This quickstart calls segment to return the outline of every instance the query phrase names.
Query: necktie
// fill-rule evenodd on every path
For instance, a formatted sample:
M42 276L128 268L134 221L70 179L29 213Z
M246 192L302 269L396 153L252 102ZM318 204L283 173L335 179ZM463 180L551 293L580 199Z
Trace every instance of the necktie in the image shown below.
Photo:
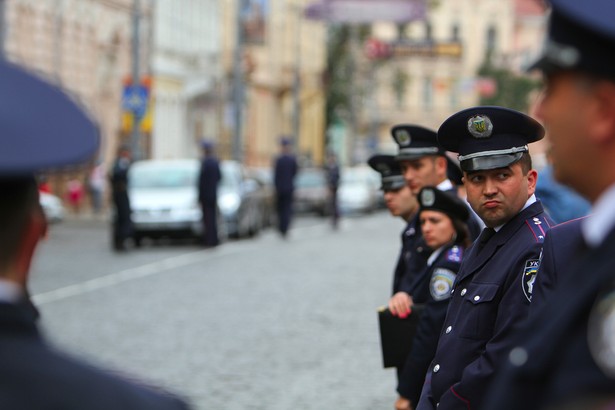
M487 242L496 232L493 228L484 228L480 235L478 239L477 250L480 252L483 248Z

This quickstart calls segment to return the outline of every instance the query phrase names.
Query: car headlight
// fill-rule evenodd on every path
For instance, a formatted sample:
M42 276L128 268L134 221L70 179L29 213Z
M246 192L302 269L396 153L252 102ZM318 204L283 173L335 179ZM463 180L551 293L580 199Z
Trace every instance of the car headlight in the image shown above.
M218 205L222 214L229 215L234 214L238 210L240 203L240 197L236 194L225 194L220 196L218 200Z

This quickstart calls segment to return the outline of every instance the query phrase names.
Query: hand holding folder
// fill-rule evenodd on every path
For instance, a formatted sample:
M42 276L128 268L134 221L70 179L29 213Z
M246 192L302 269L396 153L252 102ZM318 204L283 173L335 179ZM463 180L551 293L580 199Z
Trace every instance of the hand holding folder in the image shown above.
M382 307L378 309L379 323L383 362L383 368L396 367L402 367L410 351L419 320L424 308L424 304L416 304L412 306L410 315L403 319L393 315L387 307Z

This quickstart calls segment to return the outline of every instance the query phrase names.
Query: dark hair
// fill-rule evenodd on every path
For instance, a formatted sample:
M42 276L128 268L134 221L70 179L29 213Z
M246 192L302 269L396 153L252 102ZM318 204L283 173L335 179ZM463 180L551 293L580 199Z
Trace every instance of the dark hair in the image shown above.
M470 235L467 223L457 218L451 218L452 224L455 230L456 234L455 244L457 244L465 248L467 248L472 244L472 240L470 239Z
M25 178L0 179L0 192L2 192L2 199L0 202L0 231L0 270L4 270L12 263L25 230L29 215L36 206L40 206L38 200L38 190L36 182L33 177L23 177Z
M523 175L527 175L527 174L532 168L532 160L530 155L529 152L524 152L521 157L521 158L516 162L520 164L522 169Z

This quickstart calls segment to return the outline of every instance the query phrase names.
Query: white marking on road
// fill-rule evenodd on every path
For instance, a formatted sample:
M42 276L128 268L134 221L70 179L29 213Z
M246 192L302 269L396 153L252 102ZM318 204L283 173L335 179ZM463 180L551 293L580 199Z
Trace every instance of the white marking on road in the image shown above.
M127 269L107 275L50 291L37 294L32 296L33 302L37 305L55 302L101 289L150 276L169 270L186 266L217 257L231 255L245 250L245 247L234 247L232 248L217 248L213 252L204 250L181 255L165 259L137 267Z

